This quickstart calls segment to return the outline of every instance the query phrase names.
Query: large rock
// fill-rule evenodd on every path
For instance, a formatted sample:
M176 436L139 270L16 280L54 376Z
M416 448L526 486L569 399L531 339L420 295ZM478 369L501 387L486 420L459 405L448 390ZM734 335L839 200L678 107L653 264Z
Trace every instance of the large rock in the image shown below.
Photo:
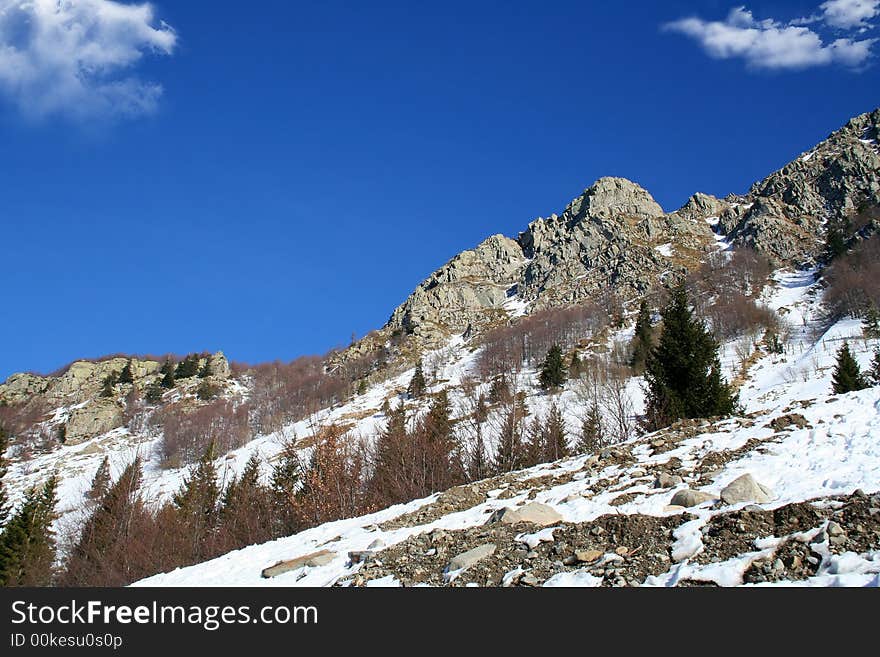
M496 235L487 239L475 249L462 252L420 284L409 298L395 310L388 324L391 329L401 329L429 339L445 335L450 331L463 331L470 325L481 322L489 311L500 312L503 305L508 299L508 292L517 282L519 273L526 261L517 242L502 235Z
M751 474L744 474L733 481L724 488L721 492L721 500L727 504L735 504L745 502L752 502L760 504L770 502L774 497L773 491L756 481Z
M71 411L64 427L65 431L64 438L65 444L71 445L80 443L108 432L123 425L123 414L122 409L114 400L100 398Z
M706 502L713 501L718 499L715 495L702 491L697 491L686 489L675 493L670 502L671 506L679 506L687 508L697 506Z
M262 578L271 578L304 567L317 567L329 564L337 555L329 550L322 550L317 552L311 553L291 560L281 561L263 570L261 574Z
M447 568L447 572L456 571L465 569L486 558L494 554L497 545L489 543L479 546L456 556L450 561Z
M486 524L493 524L497 523L510 524L516 524L522 522L531 523L543 527L558 523L563 521L563 517L553 508L543 504L535 502L532 502L520 508L515 510L508 508L499 509L492 514Z
M27 373L18 373L10 376L4 384L0 385L0 401L10 404L17 404L29 401L33 396L44 392L51 382L46 378Z

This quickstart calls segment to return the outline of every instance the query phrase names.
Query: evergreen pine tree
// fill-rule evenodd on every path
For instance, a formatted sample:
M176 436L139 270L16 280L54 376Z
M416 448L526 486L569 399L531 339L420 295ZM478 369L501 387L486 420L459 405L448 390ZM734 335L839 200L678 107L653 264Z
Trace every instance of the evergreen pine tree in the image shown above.
M424 375L422 361L419 360L416 367L408 388L408 393L411 398L416 399L422 397L425 393L427 384Z
M429 493L447 489L459 483L463 475L459 448L454 431L451 416L451 407L447 390L443 389L434 397L428 412L420 424L426 440L426 454L429 460L427 488Z
M597 403L593 402L590 407L587 415L582 424L581 433L579 437L576 449L578 453L593 453L604 447L605 441L601 415Z
M5 486L3 479L5 477L8 467L8 462L5 456L9 443L9 437L4 427L0 424L0 531L5 526L9 511L9 501Z
M357 395L360 396L365 395L368 389L367 382L365 379L361 379L358 384L357 391Z
M206 378L213 375L213 371L211 365L211 359L210 355L206 355L204 359L204 363L197 373L200 378Z
M163 387L160 382L154 382L147 387L144 398L147 403L154 404L161 402L163 395Z
M175 383L174 366L170 359L167 358L159 372L162 376L159 384L162 388L171 389L175 387Z
M10 518L0 535L0 586L49 586L53 580L56 549L54 533L51 527L55 517L57 477L53 475L41 488L32 488L28 490L20 506Z
M278 458L273 467L270 482L271 503L274 510L273 517L273 535L277 537L287 536L297 531L299 527L299 522L295 511L294 502L296 494L300 487L304 465L295 445L295 439L285 440Z
M61 584L67 586L123 586L143 575L143 571L136 569L134 555L128 553L126 548L136 536L141 527L138 521L146 515L139 493L142 476L142 460L136 456L126 467L115 482L104 487L104 491L97 499L97 505L85 522L78 541L67 558ZM94 478L99 479L104 463Z
M114 387L118 380L117 373L111 372L103 379L100 397L109 398L113 397L115 393L115 389Z
M530 467L546 461L546 435L545 428L542 424L540 418L536 415L529 424L527 432L527 439L523 447L523 454L522 467Z
M183 379L190 378L197 375L199 371L199 357L195 354L188 354L183 360L179 362L174 372L175 379Z
M833 388L834 394L843 394L864 389L869 386L860 370L859 366L852 353L847 342L844 342L843 346L838 350L836 365L832 376Z
M564 384L567 377L561 348L557 345L553 345L548 352L542 365L540 375L540 384L545 389L560 388Z
M663 327L657 346L653 348L646 363L645 378L648 385L647 404L647 424L650 431L662 428L680 419L731 415L737 404L737 396L721 377L717 343L701 321L694 318L689 307L687 294L682 287L675 291L662 313Z
M880 347L874 351L874 357L871 365L870 376L875 386L876 385L880 385Z
M493 470L497 475L513 471L522 467L525 459L525 450L522 437L522 428L524 413L523 403L517 398L510 404L510 408L504 417L502 422L498 446L493 462Z
M124 367L119 374L118 378L117 383L122 384L132 384L134 380L132 370L132 362L130 358Z
M214 464L215 448L212 441L196 465L192 467L180 490L173 497L174 505L178 510L182 525L182 529L186 532L192 558L198 560L205 556L208 550L208 541L216 526L220 494L217 471Z
M557 404L552 403L546 419L545 434L545 460L550 461L555 461L564 458L569 455L569 450L564 418Z
M851 222L848 218L830 221L827 226L825 250L828 259L832 260L846 253L847 249L847 242L852 231Z
M221 502L220 525L227 543L224 547L231 549L268 540L272 537L272 511L265 488L260 482L260 460L254 453L249 459L239 478L233 477L227 486Z
M110 470L109 457L105 456L96 472L94 476L89 490L87 493L87 497L92 500L99 500L103 498L109 487L111 479L110 474Z
M880 311L875 304L871 303L865 312L863 319L862 329L865 338L872 339L876 339L880 338Z
M630 364L636 374L640 374L644 372L646 363L653 345L653 327L651 321L651 316L647 302L644 298L640 304L636 322L634 336L630 344L631 353Z

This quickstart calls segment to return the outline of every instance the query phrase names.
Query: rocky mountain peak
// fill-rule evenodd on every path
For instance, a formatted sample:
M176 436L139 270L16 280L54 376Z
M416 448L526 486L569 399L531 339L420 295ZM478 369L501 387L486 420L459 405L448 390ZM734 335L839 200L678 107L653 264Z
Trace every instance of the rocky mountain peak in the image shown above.
M616 177L603 177L598 180L569 206L570 214L577 216L587 216L598 219L605 219L622 216L644 219L649 219L662 216L664 211L647 190L636 183L624 178Z
M754 184L748 194L721 215L720 225L733 243L751 247L766 254L778 264L801 265L816 259L822 252L825 222L852 215L863 206L880 206L880 108L854 118L823 141L763 180Z

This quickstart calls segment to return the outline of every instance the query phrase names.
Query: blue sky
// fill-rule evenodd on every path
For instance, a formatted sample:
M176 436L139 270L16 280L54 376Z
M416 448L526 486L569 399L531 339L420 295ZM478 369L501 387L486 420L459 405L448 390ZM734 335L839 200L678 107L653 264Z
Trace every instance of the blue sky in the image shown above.
M0 138L2 145L3 321L0 325L0 381L16 370L50 371L72 360L110 353L177 353L223 349L231 359L256 362L324 352L380 326L420 281L449 258L495 232L515 236L532 219L558 211L601 175L623 175L645 186L667 211L681 206L693 192L740 193L856 115L878 106L878 0L731 3L721 2L464 2L424 3L264 2L244 7L240 2L120 4L102 0L70 0L60 12L53 0L0 0Z

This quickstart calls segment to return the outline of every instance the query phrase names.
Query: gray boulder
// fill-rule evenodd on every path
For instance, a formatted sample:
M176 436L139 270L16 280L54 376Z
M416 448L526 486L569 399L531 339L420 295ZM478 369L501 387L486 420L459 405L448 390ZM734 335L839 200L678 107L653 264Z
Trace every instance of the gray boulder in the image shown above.
M451 560L447 568L447 572L462 570L467 568L487 557L491 556L496 551L496 545L491 543L479 546L456 556Z
M746 474L739 477L726 486L721 492L721 500L727 504L735 504L745 502L752 502L760 504L770 502L774 497L773 492L768 488L757 482L751 474Z
M281 561L263 570L261 574L262 578L271 578L304 567L315 567L327 565L336 557L336 553L326 550L317 551L291 560Z
M686 489L675 493L670 502L671 505L685 507L687 508L696 506L706 502L713 501L717 499L715 495L702 491L697 491Z
M554 508L536 502L532 502L516 510L505 508L497 510L491 515L486 524L494 524L498 523L509 524L516 524L522 522L527 522L544 527L564 521L562 517Z

